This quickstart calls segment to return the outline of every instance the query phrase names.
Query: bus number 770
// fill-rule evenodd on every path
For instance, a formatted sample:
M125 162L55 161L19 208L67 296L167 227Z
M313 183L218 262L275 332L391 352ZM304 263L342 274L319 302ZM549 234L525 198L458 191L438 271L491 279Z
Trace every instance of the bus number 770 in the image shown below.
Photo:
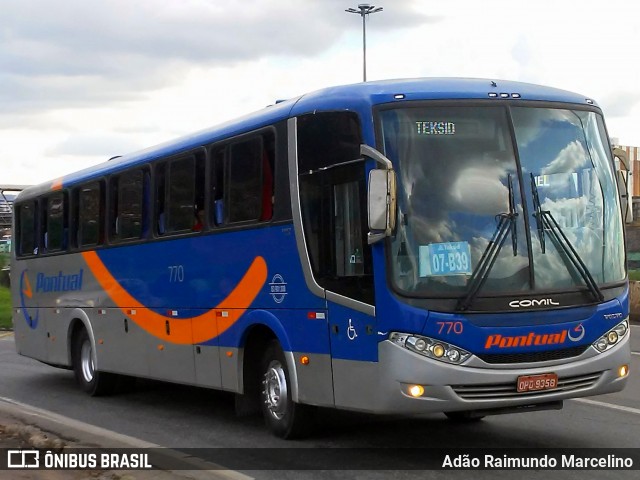
M435 322L439 327L438 334L444 333L449 334L453 333L458 335L463 333L463 323L459 321L451 322Z

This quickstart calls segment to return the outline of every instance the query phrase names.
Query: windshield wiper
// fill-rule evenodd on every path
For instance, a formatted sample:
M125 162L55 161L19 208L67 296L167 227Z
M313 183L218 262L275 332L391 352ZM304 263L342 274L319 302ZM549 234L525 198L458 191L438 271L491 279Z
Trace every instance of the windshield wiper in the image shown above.
M583 279L590 292L597 301L603 301L604 297L588 268L567 237L558 223L549 210L542 210L538 195L538 191L533 173L531 173L531 189L535 211L534 215L537 225L541 247L542 254L546 254L545 237L545 229L549 236L564 254L564 258L568 259Z
M536 218L536 224L542 253L545 254L546 252L545 234L544 227L541 204L539 198L538 191L533 173L530 173L531 181L531 188L534 208L536 212L532 215Z
M517 241L516 218L518 214L515 210L515 202L513 184L511 174L509 174L508 179L509 201L509 212L496 215L496 219L499 219L498 224L494 233L483 253L478 264L470 278L468 288L465 296L459 300L455 310L463 311L468 309L487 279L490 272L510 232L512 236L512 241L513 255L517 257Z

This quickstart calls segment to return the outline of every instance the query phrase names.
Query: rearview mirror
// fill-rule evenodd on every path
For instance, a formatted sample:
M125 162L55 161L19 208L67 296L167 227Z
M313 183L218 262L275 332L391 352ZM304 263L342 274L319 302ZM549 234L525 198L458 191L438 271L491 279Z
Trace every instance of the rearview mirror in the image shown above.
M371 170L369 174L368 189L368 224L370 231L368 237L368 243L373 244L392 234L395 228L396 214L396 176L391 162L378 151L365 145L361 145L361 153L365 156L373 159L385 168L379 169Z
M388 176L386 170L373 170L369 173L368 196L368 224L370 230L378 231L387 229L388 203Z
M623 219L625 223L633 223L633 209L631 191L632 180L631 177L632 174L629 165L628 157L626 151L620 148L613 148L613 154L616 159L616 178L617 180Z

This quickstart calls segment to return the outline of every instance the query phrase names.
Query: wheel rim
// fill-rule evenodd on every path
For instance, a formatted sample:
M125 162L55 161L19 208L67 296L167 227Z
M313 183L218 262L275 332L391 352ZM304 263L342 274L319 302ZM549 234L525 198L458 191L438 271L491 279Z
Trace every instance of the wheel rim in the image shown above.
M282 364L278 361L272 361L269 366L263 380L265 402L267 409L272 417L278 420L282 419L286 413L288 408L287 401L287 385L284 370Z
M80 358L81 369L84 380L89 383L93 380L94 376L94 364L93 360L91 344L88 339L83 342L81 347Z

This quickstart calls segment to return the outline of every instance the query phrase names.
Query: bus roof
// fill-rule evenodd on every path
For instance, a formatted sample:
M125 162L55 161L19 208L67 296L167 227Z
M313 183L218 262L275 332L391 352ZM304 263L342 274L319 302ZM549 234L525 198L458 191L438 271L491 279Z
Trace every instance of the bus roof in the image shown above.
M504 99L557 102L597 106L595 102L582 95L554 88L519 82L501 80L458 78L420 78L378 81L331 87L280 102L253 113L201 131L158 145L113 159L65 176L61 178L25 189L18 197L18 201L87 180L123 170L128 167L184 152L269 125L291 117L316 111L351 110L364 115L372 106L400 101L421 100L478 99Z

